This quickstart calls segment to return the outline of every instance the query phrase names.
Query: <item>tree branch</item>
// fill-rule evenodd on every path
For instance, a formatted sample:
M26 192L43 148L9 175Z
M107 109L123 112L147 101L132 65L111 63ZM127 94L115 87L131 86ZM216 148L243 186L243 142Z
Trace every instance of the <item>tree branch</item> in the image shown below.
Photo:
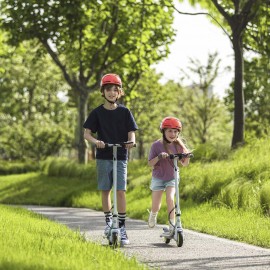
M198 15L206 15L212 18L219 26L223 31L229 38L231 41L231 37L223 27L210 13L204 12L195 13L183 12L179 11L173 4L172 7L176 12L180 13L178 14L187 15L193 15L191 16ZM223 11L226 15L227 18L228 14L222 9ZM215 1L217 0L213 0L211 1ZM225 17L223 14L223 13L221 14Z

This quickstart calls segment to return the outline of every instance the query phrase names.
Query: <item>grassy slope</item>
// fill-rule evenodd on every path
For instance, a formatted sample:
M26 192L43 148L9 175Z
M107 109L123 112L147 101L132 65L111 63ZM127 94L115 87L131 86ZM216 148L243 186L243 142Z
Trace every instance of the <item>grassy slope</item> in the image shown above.
M270 247L270 217L262 215L263 210L267 215L267 207L261 208L262 201L269 206L270 170L269 162L270 158L270 141L256 142L253 146L236 151L228 160L205 164L195 163L181 170L181 198L182 219L184 227L199 231L242 241L260 246ZM53 168L47 172L55 177L36 174L17 175L0 177L0 202L5 203L60 205L79 207L86 207L101 210L100 194L96 190L96 182L93 163L90 169L83 169L79 177L74 176L81 171L77 166L74 170L71 164L65 166L69 168L63 169L61 164L57 168L57 162L53 162ZM127 203L127 211L129 217L147 220L148 216L147 209L151 208L151 192L149 188L151 172L145 161L134 161L129 164ZM161 210L158 217L158 223L167 223L167 216L164 196ZM68 172L65 178L56 175L63 175ZM252 150L256 149L256 153Z
M0 205L0 247L0 269L11 270L18 269L22 270L41 269L52 269L56 270L64 269L68 270L95 269L148 269L142 265L138 264L134 258L128 259L119 251L93 243L85 241L83 237L77 232L70 231L67 227L48 220L40 215L35 214L24 209Z

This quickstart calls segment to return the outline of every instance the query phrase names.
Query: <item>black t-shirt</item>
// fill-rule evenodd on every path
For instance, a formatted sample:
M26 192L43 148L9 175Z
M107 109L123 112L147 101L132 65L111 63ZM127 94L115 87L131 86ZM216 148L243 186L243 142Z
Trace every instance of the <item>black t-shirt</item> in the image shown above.
M85 129L90 129L92 133L97 133L97 139L101 140L105 143L115 143L126 142L128 139L128 132L132 131L136 131L138 128L133 116L131 112L124 106L119 103L117 108L113 110L106 110L102 104L96 108L90 113L83 126ZM103 149L97 148L96 157L98 159L112 160L113 156L112 152L112 148L105 148ZM127 160L127 150L124 148L117 148L117 159L122 160Z

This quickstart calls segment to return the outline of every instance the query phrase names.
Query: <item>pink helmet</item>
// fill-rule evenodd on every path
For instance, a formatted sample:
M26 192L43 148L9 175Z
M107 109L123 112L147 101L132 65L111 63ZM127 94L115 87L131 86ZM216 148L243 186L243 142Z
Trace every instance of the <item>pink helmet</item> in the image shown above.
M122 87L122 82L120 77L116 74L108 73L110 74L107 74L102 77L100 85L101 87L107 84L114 84L119 86Z

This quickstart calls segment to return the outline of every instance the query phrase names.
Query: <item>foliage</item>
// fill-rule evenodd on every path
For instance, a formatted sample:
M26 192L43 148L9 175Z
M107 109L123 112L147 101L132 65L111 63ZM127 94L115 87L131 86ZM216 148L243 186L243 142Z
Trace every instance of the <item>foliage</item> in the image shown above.
M38 40L42 47L51 57L63 74L66 81L70 86L78 112L76 143L79 160L83 164L85 156L85 145L82 126L86 117L86 110L89 93L97 89L101 77L104 73L113 72L117 73L123 78L124 84L128 90L132 89L141 74L152 64L167 56L169 50L168 46L173 40L174 31L171 27L173 20L173 8L164 6L163 1L153 2L149 0L142 3L132 0L121 0L116 3L112 0L97 2L81 0L72 1L68 6L65 1L51 1L47 2L33 1L23 1L17 2L6 0L1 2L1 18L2 26L9 34L9 43L16 45L25 40Z
M139 158L145 157L147 153L147 146L151 144L155 140L159 139L161 136L159 128L161 122L164 117L171 115L173 115L176 110L176 102L174 102L176 96L180 94L182 90L180 86L171 82L167 82L164 86L159 83L162 74L156 74L154 70L151 70L144 74L134 89L125 100L124 98L125 103L133 113L135 119L139 129L136 133L136 140L138 143Z
M51 155L57 155L63 147L70 147L72 143L72 137L69 132L59 125L49 119L47 119L43 116L39 115L41 117L25 124L21 121L14 122L9 125L4 125L0 132L0 152L5 159L19 160L23 160L32 159L37 161L45 158Z
M213 54L209 54L206 66L196 59L190 59L190 65L188 68L189 72L184 72L184 76L183 80L187 79L191 82L191 86L187 87L183 94L179 98L180 109L179 113L184 122L185 131L189 140L195 145L198 145L206 143L213 144L218 144L222 141L224 145L229 144L229 135L231 131L231 119L225 107L218 97L215 96L212 90L213 84L218 75L220 61L216 52Z
M24 209L0 205L1 214L0 219L0 243L1 247L0 256L0 268L5 270L18 269L26 270L37 269L52 269L56 270L65 269L69 270L94 269L120 269L149 269L141 264L140 264L133 258L126 258L123 253L115 251L111 249L86 240L79 232L73 232L65 226L51 221L38 214L35 214Z
M0 85L0 95L1 99L0 116L1 121L0 126L0 155L6 159L30 159L39 160L50 155L58 154L59 150L73 145L73 141L74 125L71 124L74 118L73 113L73 109L69 107L69 104L60 99L58 95L66 92L66 85L61 82L61 77L47 57L39 58L35 54L40 47L33 42L26 42L17 48L8 47L3 44L0 45L2 48L0 60L2 68L0 71L1 76ZM0 37L5 37L4 33L0 33ZM30 50L35 53L29 54Z
M270 109L270 86L269 77L267 72L265 72L265 69L269 69L269 57L257 57L245 61L245 85L244 83L245 98L246 127L247 132L246 136L246 140L248 141L253 138L262 137L266 137L269 133L270 117L269 113ZM233 97L232 91L228 90L225 100L227 106L232 103Z
M1 175L20 174L29 172L38 171L40 170L40 167L38 163L29 162L13 162L2 160L0 160L0 175Z
M196 1L190 0L191 4L199 3L202 7L206 8L211 15L211 18L215 17L215 23L222 22L220 25L227 34L232 44L235 56L235 75L233 87L234 93L233 92L234 100L234 125L232 141L232 147L235 148L241 145L243 145L244 141L245 119L244 114L244 98L243 85L244 71L243 67L244 62L243 53L244 48L255 51L263 55L269 55L269 49L267 45L269 42L269 23L267 19L269 12L269 4L265 1L260 0L254 1L244 1L246 0L234 1L223 0L221 1L213 0L209 1L199 0Z

